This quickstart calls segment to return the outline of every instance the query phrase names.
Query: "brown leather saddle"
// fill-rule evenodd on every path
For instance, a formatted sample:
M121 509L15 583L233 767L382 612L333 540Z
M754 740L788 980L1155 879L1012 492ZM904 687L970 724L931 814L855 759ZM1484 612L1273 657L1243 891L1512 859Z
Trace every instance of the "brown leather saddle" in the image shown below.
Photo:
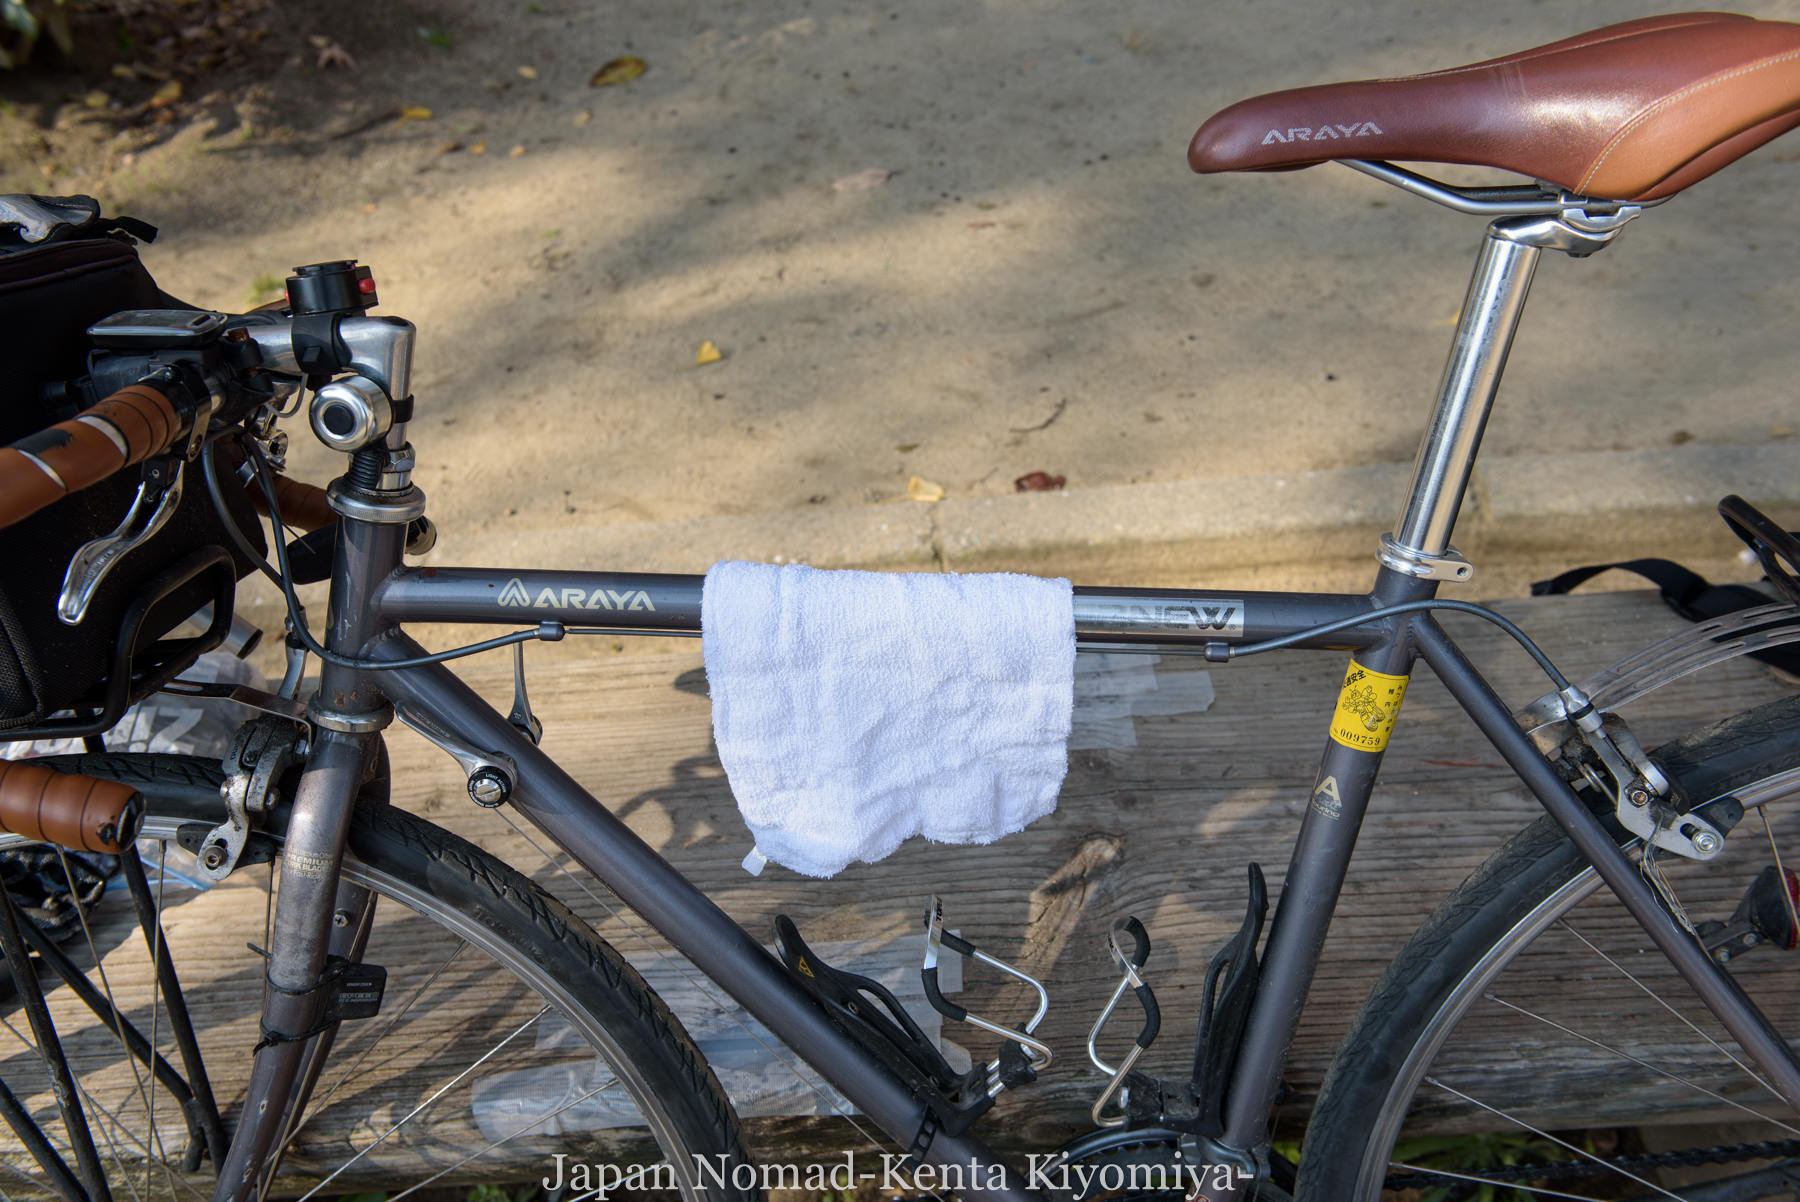
M1703 12L1661 16L1618 24L1497 59L1415 76L1298 88L1243 100L1209 118L1190 142L1188 161L1195 172L1292 169L1335 160L1392 160L1471 164L1513 171L1584 197L1639 202L1668 197L1800 124L1800 24L1759 20L1735 14Z

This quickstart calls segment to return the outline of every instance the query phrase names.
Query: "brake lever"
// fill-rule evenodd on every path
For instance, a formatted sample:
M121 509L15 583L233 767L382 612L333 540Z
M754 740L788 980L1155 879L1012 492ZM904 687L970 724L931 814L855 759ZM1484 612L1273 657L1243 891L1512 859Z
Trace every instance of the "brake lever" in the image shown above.
M67 626L80 625L101 583L122 558L160 531L167 523L182 499L184 463L178 458L166 457L146 461L143 480L128 512L113 532L82 545L71 558L57 603L57 619Z

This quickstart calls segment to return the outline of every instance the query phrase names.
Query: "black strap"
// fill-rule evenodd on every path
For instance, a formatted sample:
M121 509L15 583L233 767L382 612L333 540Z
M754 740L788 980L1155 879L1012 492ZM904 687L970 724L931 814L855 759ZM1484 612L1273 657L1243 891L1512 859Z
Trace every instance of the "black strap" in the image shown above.
M100 202L89 196L52 197L35 195L10 194L0 196L0 251L55 242L119 234L148 243L154 241L158 232L155 226L141 220L124 216L100 217Z
M1671 561L1651 558L1576 568L1530 586L1532 596L1563 595L1601 573L1613 569L1628 571L1647 579L1658 588L1663 601L1676 613L1689 621L1702 621L1780 600L1748 584L1714 584L1689 569ZM1753 658L1800 676L1800 644L1762 648L1748 653Z

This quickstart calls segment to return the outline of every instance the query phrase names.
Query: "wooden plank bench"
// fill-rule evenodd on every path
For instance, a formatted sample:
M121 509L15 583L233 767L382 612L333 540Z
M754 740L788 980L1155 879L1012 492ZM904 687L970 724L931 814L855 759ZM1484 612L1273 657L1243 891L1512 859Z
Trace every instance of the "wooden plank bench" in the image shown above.
M1077 748L1058 812L994 846L949 848L912 841L891 858L822 883L773 867L754 879L738 866L750 844L713 751L697 643L619 655L597 640L575 649L534 647L528 653L533 704L545 723L544 749L753 933L765 938L774 914L790 914L810 942L914 936L927 895L943 894L950 925L1047 983L1053 1003L1043 1030L1059 1057L1042 1082L1006 1096L983 1130L1004 1145L1046 1150L1079 1130L1102 1082L1081 1051L1087 1031L1115 981L1104 939L1113 918L1134 913L1149 927L1155 949L1147 972L1161 1002L1164 1034L1142 1067L1169 1075L1185 1072L1205 965L1243 916L1245 861L1260 861L1277 895L1345 663L1343 652L1263 656L1225 666L1166 656L1155 668L1161 680L1205 670L1215 697L1203 713L1161 712L1124 722L1136 745ZM1538 809L1426 668L1411 686L1288 1067L1290 1120L1304 1114L1343 1030L1374 979L1432 906ZM632 959L654 963L639 929L609 911L596 888L588 895L497 812L470 805L454 762L409 732L391 733L395 802L455 831L544 881ZM1501 603L1575 679L1683 625L1649 593L1618 593ZM1792 692L1770 669L1744 659L1667 687L1632 709L1633 729L1651 746L1694 725ZM190 982L200 1026L225 1026L253 1043L260 966L223 950L205 990ZM1535 667L1489 624L1454 616L1445 620L1504 697L1521 704L1549 687ZM845 1147L858 1139L841 1127L772 1118L751 1123L754 1144L768 1157ZM418 1083L377 1057L355 1080L371 1133L418 1098ZM1030 1012L1026 991L974 968L961 998L975 1012L1016 1022ZM479 1015L494 1016L481 979L467 979L440 1014L448 1044ZM504 709L510 703L510 662L493 655L461 667L466 679ZM260 929L261 886L219 891L206 905L235 907L247 930ZM545 1166L536 1153L486 1169L482 1176L535 1178ZM171 941L184 923L220 924L219 912L182 906L170 912ZM1500 1024L1491 1053L1496 1064L1517 1058L1520 1031ZM408 1165L402 1148L377 1173L398 1176L445 1163L430 1156ZM214 1084L223 1100L238 1097L247 1058ZM966 1029L946 1031L984 1059L991 1042ZM1569 1096L1558 1115L1578 1123L1595 1098ZM1129 1010L1119 1020L1118 1047L1137 1020ZM1596 1007L1617 1001L1605 983L1597 985ZM702 1037L715 1020L684 1015ZM442 949L421 939L422 963ZM327 1142L350 1132L308 1132ZM112 970L122 989L132 969Z

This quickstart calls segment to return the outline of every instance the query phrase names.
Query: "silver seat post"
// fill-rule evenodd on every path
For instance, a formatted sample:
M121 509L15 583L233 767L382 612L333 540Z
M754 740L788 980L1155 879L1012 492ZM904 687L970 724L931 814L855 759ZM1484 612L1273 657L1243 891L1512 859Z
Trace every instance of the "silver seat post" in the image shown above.
M1482 245L1455 332L1431 419L1418 451L1402 517L1394 533L1383 536L1379 559L1384 565L1409 575L1440 580L1467 580L1473 567L1449 546L1450 537L1542 249L1506 237L1501 230L1516 218L1492 222Z
M1383 535L1378 559L1385 566L1413 577L1464 582L1473 575L1473 566L1450 546L1450 539L1540 254L1548 247L1582 258L1604 247L1639 210L1630 208L1595 218L1573 208L1557 216L1513 216L1494 221L1488 228L1463 305L1431 420L1419 448L1403 514L1396 531Z

